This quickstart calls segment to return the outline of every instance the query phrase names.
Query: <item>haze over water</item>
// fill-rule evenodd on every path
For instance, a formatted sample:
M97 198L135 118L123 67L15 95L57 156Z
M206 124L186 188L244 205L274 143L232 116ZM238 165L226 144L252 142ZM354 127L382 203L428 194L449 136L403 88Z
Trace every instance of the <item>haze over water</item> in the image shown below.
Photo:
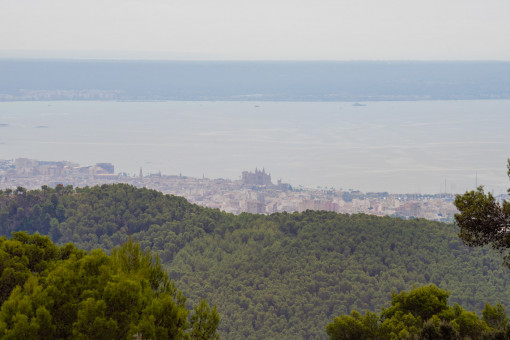
M242 171L263 167L272 174L273 182L280 178L294 186L339 188L372 191L437 193L442 192L461 192L475 188L475 178L496 194L504 193L508 183L506 175L506 160L510 155L510 138L508 134L510 123L510 100L488 100L484 101L439 101L367 102L365 107L345 102L132 102L57 101L53 102L0 102L0 159L31 158L41 160L67 160L86 165L102 162L113 162L117 171L136 175L142 167L144 174L158 172L198 177L238 179Z

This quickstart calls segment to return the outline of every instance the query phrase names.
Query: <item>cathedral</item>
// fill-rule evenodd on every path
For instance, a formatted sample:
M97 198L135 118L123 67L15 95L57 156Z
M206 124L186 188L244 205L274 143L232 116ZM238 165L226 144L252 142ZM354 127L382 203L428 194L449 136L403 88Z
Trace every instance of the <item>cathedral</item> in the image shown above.
M242 176L242 181L243 185L252 185L267 186L271 186L273 185L271 181L271 175L265 173L265 169L261 170L260 172L257 168L254 173L246 171L243 171Z

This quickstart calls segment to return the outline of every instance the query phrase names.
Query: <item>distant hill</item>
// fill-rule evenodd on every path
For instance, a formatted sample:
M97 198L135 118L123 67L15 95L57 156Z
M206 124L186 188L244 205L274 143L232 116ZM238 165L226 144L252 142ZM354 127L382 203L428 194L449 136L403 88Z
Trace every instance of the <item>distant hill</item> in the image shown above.
M276 61L272 62L196 61L104 61L82 60L0 60L0 100L217 100L234 101L238 100L277 101L350 101L480 99L510 99L510 62L296 62Z
M71 242L84 249L103 248L107 251L127 240L129 234L145 248L159 255L163 266L194 305L202 298L217 306L221 317L219 331L224 339L268 339L325 338L326 325L338 315L349 313L351 309L376 311L388 303L391 293L430 283L451 292L450 303L458 303L470 310L482 311L485 303L510 305L509 273L497 255L485 249L471 249L461 243L455 226L421 219L405 221L397 218L339 214L322 211L307 211L302 213L263 215L242 214L237 216L191 204L182 198L163 194L157 191L120 184L86 188L58 187L31 191L20 188L13 191L0 191L0 230L5 236L16 230L37 231L50 236L58 244Z

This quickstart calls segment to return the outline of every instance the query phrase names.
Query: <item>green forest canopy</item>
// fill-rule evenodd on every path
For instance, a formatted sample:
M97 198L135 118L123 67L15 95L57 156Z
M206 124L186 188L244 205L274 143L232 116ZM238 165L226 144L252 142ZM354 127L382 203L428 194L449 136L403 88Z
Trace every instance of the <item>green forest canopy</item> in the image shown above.
M37 234L30 236L23 232L16 232L11 239L0 238L0 286L2 290L0 316L0 339L132 339L136 337L147 339L212 339L217 337L216 328L219 318L215 308L211 310L205 301L196 306L190 322L185 304L186 299L162 269L158 261L153 259L149 252L143 253L138 245L131 241L118 248L114 248L110 257L101 250L95 250L89 253L77 249L70 244L59 248L47 238Z
M59 186L28 191L22 188L0 192L0 231L4 236L20 230L47 235L57 244L72 242L78 247L88 250L100 248L108 253L115 247L129 241L129 234L145 250L150 250L161 259L161 264L191 303L198 305L202 298L217 306L221 319L218 326L219 334L226 339L246 338L250 339L269 338L289 339L302 338L324 338L326 326L334 317L355 310L376 310L388 304L392 293L431 283L450 292L450 303L458 303L470 310L483 310L485 303L510 305L510 291L507 286L508 272L496 254L486 249L472 249L464 245L457 235L458 229L453 225L419 219L405 221L397 218L339 214L321 211L307 211L302 213L262 215L241 214L237 216L191 204L183 198L163 194L157 191L120 184L80 188Z
M449 293L432 285L412 289L409 293L404 291L397 294L392 294L391 305L387 308L383 308L380 315L367 311L363 316L357 311L353 310L350 315L342 315L334 319L327 327L327 332L331 340L386 339L390 340L397 339L423 339L427 340L450 339L469 339L473 340L482 339L508 339L510 335L510 329L506 312L501 304L493 306L486 304L481 319L475 313L467 311L457 304L449 307L448 302Z

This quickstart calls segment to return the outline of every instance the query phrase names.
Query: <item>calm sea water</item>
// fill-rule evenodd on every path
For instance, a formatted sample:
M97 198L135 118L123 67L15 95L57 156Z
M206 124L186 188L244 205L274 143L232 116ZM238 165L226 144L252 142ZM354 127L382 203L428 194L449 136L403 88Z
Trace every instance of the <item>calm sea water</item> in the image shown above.
M26 157L41 160L67 160L85 164L112 162L118 171L132 174L158 172L199 177L238 179L242 171L265 167L275 181L279 178L295 186L326 187L372 191L435 193L440 192L462 192L475 186L475 179L497 194L504 192L509 183L506 174L506 161L510 154L510 101L477 101L368 102L365 107L343 102L69 102L0 102L0 160Z

